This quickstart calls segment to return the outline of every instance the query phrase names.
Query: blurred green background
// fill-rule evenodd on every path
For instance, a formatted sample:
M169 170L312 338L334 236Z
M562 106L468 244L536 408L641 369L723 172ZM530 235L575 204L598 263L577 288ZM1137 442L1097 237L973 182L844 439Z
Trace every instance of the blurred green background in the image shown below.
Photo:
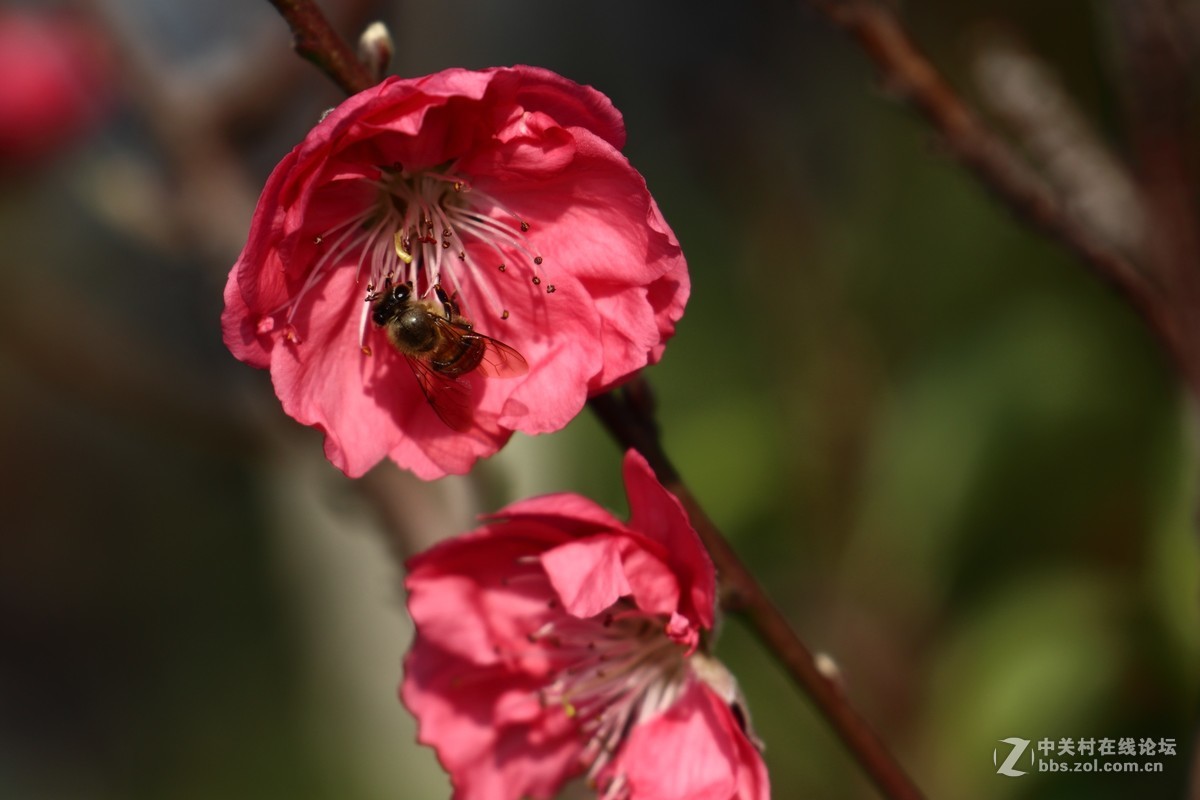
M395 32L398 74L515 63L540 64L607 93L626 116L629 158L643 173L690 260L694 296L662 363L647 373L658 394L668 449L693 489L811 646L835 658L850 696L932 798L1184 797L1198 709L1200 601L1195 531L1197 428L1161 354L1133 314L1058 247L1024 228L939 151L923 124L886 97L857 49L801 4L457 2L336 5L344 33L378 16ZM282 417L266 376L234 361L220 345L221 290L265 174L339 95L323 76L291 55L286 27L265 3L106 0L86 5L110 40L117 94L104 125L49 162L6 171L0 183L0 487L0 798L367 799L447 797L447 784L394 695L408 631L387 520L398 509L423 543L468 527L473 514L535 492L577 490L625 513L617 450L587 413L558 435L516 439L472 477L424 485L383 468L356 485L322 460L319 436ZM1115 151L1125 148L1109 18L1099 3L911 2L905 18L953 83L973 97L969 66L978 31L1002 22L1045 59ZM875 793L807 703L736 619L725 621L717 652L741 678L778 798L861 798ZM1174 738L1162 775L996 775L992 754L1004 738Z

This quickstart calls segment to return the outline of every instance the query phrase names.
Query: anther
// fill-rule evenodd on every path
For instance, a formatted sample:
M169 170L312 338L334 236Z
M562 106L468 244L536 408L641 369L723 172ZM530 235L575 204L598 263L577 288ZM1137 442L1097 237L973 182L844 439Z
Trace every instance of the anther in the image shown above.
M320 235L315 235L312 242L316 245L320 245L323 241L323 237Z
M530 228L529 223L525 221L521 221L520 228L522 232L527 232Z
M532 278L532 283L535 285L541 285L541 278L536 276Z
M364 345L361 349L364 355L371 356L372 352L369 346Z
M551 285L553 284L547 286L547 290L546 290L548 294L553 293L557 290L556 289L555 285Z
M394 235L394 245L397 257L407 265L413 263L413 255L406 250L404 245L407 243L403 234L401 231L396 231Z
M498 267L498 268L500 272L505 272L506 270L506 265L501 263Z
M540 256L536 256L533 260L536 265L541 265L543 262L543 258Z
M503 320L507 320L508 319L510 315L509 311L506 308L499 317Z

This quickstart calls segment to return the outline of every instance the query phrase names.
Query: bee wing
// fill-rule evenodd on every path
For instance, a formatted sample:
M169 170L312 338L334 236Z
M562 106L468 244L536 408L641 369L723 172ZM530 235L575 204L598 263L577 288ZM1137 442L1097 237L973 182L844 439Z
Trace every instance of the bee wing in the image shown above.
M528 373L528 365L524 357L513 348L495 339L477 333L473 335L484 343L484 353L477 368L480 373L488 377L504 378L516 377Z
M405 356L422 391L430 405L441 420L452 429L459 432L465 432L471 428L473 416L470 400L471 388L468 383L438 372L421 360Z
M499 378L509 378L527 374L528 365L524 357L514 348L488 336L475 331L466 324L457 324L440 318L434 320L443 339L452 340L465 348L472 348L477 344L482 346L477 362L471 363L466 358L467 366L455 365L455 369L461 369L463 375L475 369L484 377Z

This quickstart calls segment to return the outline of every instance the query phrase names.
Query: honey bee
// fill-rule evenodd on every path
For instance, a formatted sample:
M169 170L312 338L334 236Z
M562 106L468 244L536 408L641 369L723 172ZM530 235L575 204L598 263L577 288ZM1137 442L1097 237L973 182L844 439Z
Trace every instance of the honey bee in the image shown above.
M432 287L437 300L415 298L411 282L392 285L390 280L381 293L370 291L366 300L374 304L371 309L371 320L383 330L394 347L405 357L427 400L440 419L452 429L461 432L471 428L470 384L462 378L475 371L487 377L508 378L525 374L529 368L523 356L510 346L473 330L472 323L462 315L457 305L437 283Z

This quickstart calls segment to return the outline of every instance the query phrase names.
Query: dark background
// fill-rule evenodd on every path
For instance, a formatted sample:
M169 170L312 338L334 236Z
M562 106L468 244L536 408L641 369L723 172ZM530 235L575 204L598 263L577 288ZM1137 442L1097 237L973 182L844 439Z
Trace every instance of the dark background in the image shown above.
M945 155L922 122L891 100L857 49L803 4L564 2L338 4L338 25L351 36L375 16L388 22L398 44L393 71L414 76L451 66L542 65L607 93L626 116L629 159L642 171L690 261L694 295L676 337L648 378L658 392L667 446L690 485L811 646L836 659L849 694L932 798L1113 798L1185 795L1197 708L1200 602L1194 529L1197 427L1163 357L1133 314L1060 247L1025 228ZM236 362L220 344L221 290L266 173L340 94L325 77L290 53L287 28L267 3L109 0L83 6L110 44L114 90L105 121L52 159L4 172L0 199L0 798L369 799L446 796L444 779L394 695L408 634L394 553L469 526L472 515L529 493L582 491L623 512L619 453L586 412L559 435L516 439L471 477L423 485L384 466L357 485L321 459L320 437L282 416L265 375ZM905 20L956 88L978 98L971 67L983 36L1002 26L1045 60L1117 159L1128 149L1112 19L1103 3L927 1L907 4ZM806 702L737 620L726 620L717 649L746 692L777 797L874 797L868 783ZM992 751L1006 738L1174 738L1162 775L995 775Z

